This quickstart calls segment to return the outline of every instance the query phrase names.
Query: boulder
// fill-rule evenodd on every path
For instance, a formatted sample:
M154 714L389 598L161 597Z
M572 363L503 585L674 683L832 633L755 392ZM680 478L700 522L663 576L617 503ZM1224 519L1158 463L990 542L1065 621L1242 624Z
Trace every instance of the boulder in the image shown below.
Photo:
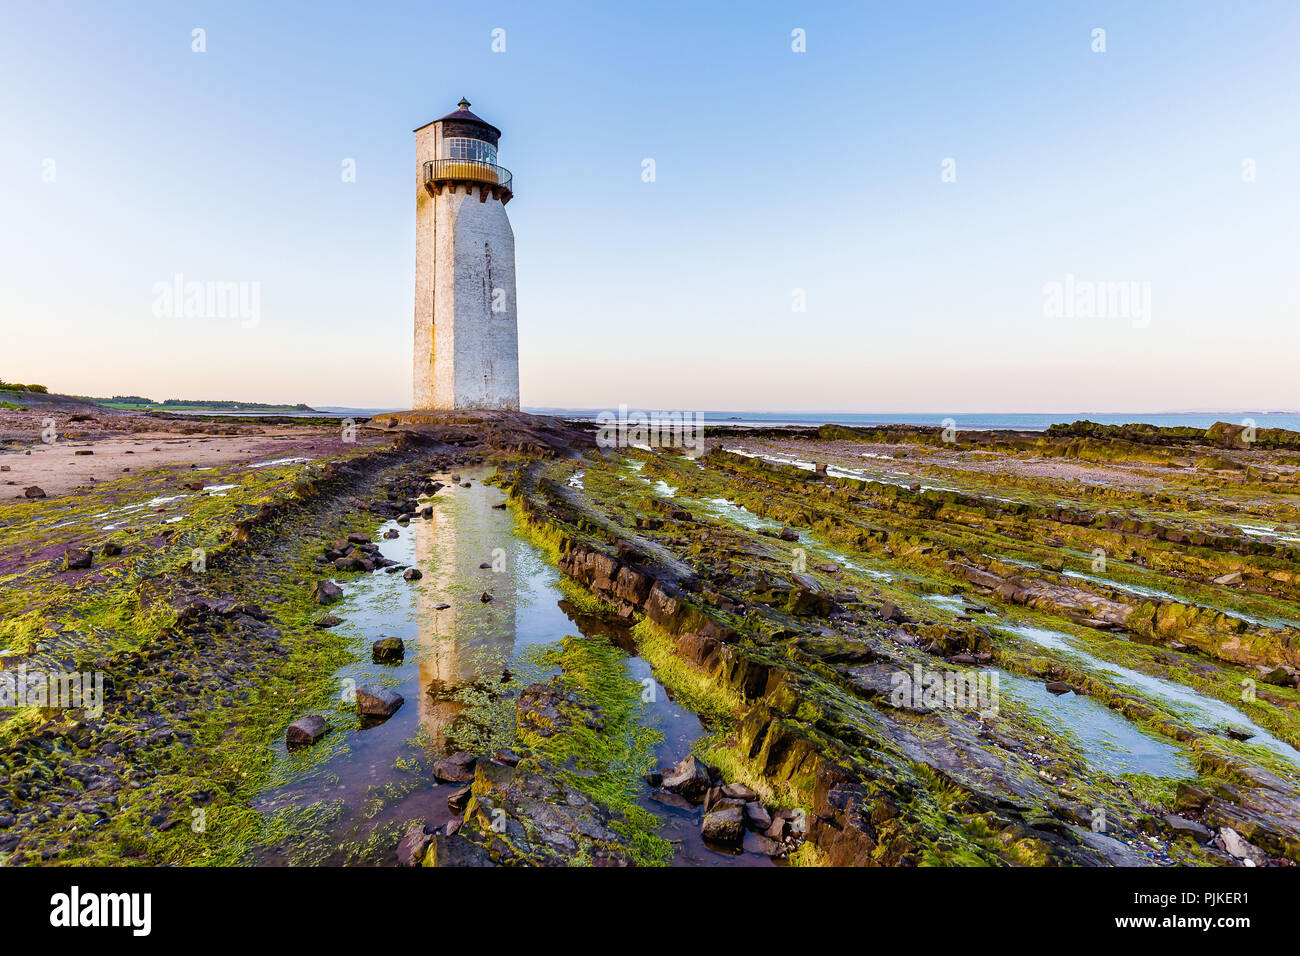
M407 581L413 581L420 580L423 576L421 571L416 568L408 568L403 574L403 578Z
M313 744L327 734L330 728L324 718L320 715L312 714L301 718L290 725L286 731L286 745L290 748L305 746Z
M403 697L391 689L374 684L363 684L356 689L356 701L358 712L364 716L370 716L389 717L401 707L404 701Z
M38 486L33 486L25 488L24 495L27 499L40 499L46 497L46 493Z
M400 663L404 656L404 643L400 638L384 637L372 642L372 660L376 663Z

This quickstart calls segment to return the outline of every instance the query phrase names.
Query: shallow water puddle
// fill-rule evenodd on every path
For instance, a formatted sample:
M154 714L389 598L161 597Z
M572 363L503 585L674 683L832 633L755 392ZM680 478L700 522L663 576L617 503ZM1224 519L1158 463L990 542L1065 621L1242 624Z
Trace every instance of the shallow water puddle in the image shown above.
M257 804L261 811L315 807L328 832L315 834L317 862L390 862L406 820L421 819L434 828L452 819L446 797L463 785L438 783L431 768L436 760L462 749L480 756L514 744L515 698L528 683L553 676L537 662L537 650L571 635L608 639L632 655L636 650L620 627L576 612L558 589L559 573L532 544L517 535L510 511L492 507L505 499L501 491L483 483L491 468L461 469L471 487L450 486L433 499L433 519L383 524L374 537L386 558L422 570L422 579L407 583L400 572L342 577L346 598L329 610L346 620L337 630L354 637L362 659L338 672L339 682L382 683L403 695L404 705L387 721L359 723L346 706L324 716L336 728L318 748L343 733L347 745L313 767L310 751L280 752L291 782L267 794ZM683 758L705 731L696 715L678 706L651 676L648 663L630 655L626 660L629 677L638 682L650 679L654 688L638 720L663 736L655 750L661 768ZM675 865L769 865L768 857L753 851L734 856L709 850L699 836L699 808L684 811L652 801L648 784L639 802L665 821L660 834L677 845ZM405 659L396 666L370 663L369 644L381 637L398 637L405 643ZM270 862L297 860L300 833L263 856Z
M1300 766L1300 752L1259 725L1233 706L1170 680L1155 677L1102 659L1080 648L1067 633L1025 625L996 624L999 628L1082 661L1093 669L1113 675L1132 688L1162 700L1180 715L1192 715L1199 721L1217 727L1233 727L1247 730L1254 735L1247 742L1262 746Z
M1171 778L1189 778L1196 775L1185 756L1172 744L1144 733L1122 716L1090 697L1069 693L1058 695L1049 692L1043 682L999 671L1000 690L1007 692L1020 703L1045 719L1055 732L1076 742L1088 764L1113 776L1132 773Z

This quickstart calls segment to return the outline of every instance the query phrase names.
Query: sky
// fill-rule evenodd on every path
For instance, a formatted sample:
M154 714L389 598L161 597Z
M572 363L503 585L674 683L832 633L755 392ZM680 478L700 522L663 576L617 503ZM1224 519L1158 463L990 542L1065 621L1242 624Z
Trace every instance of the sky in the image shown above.
M413 130L470 99L474 112L503 130L498 161L513 172L522 404L533 407L915 412L1107 412L1300 408L1300 62L1298 2L698 3L25 3L0 1L0 378L72 393L400 408L410 406L416 177ZM239 283L254 321L170 312L161 289L183 281Z

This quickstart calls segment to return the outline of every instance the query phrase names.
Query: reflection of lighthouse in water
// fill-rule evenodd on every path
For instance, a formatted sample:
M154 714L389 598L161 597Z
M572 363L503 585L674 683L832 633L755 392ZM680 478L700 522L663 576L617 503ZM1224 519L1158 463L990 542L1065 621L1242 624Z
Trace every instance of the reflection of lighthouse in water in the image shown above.
M479 567L494 560L494 550L510 546L508 513L491 508L501 494L475 480L471 488L454 487L439 494L447 499L434 506L432 520L411 523L416 565L424 573L417 590L416 615L420 647L419 680L419 715L421 727L437 750L445 752L453 723L466 707L458 698L457 691L477 684L495 692L515 646L516 600L512 561L507 559L501 572ZM491 603L480 600L485 591L493 596ZM452 606L443 611L433 609L442 602Z

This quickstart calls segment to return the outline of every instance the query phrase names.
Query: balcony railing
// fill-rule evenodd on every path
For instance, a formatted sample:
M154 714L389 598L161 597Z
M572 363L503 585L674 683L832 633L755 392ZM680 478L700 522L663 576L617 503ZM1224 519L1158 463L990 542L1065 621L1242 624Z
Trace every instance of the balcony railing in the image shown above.
M512 173L503 167L477 160L452 158L427 161L424 165L424 181L427 188L438 188L442 183L459 182L483 183L499 188L503 200L507 201L512 195ZM498 193L493 189L494 197Z

